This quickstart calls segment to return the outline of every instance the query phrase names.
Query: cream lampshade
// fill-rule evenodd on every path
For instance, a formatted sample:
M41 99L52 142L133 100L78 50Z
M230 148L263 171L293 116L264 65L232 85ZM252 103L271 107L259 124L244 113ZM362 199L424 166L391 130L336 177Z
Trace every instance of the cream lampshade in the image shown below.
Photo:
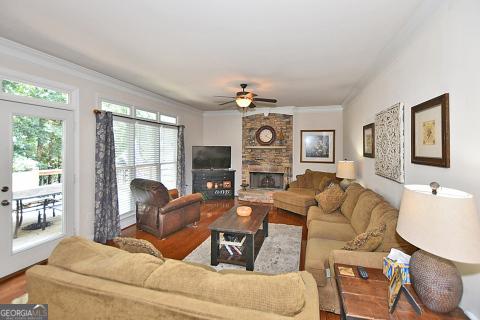
M439 312L449 312L456 308L460 302L463 291L463 287L460 275L454 264L450 260L466 263L480 263L480 219L476 210L475 200L472 195L461 191L442 187L432 182L431 186L423 185L405 185L402 198L396 232L406 240L421 249L413 254L410 263L410 271L413 285L418 295L429 309Z
M346 160L340 161L337 164L336 176L339 178L343 178L343 179L340 184L340 186L344 189L346 189L356 177L354 161L349 161L345 159Z

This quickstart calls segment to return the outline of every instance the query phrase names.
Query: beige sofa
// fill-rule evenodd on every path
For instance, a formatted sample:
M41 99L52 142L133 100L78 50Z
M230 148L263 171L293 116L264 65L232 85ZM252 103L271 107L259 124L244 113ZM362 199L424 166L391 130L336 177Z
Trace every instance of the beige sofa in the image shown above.
M318 291L315 281L311 275L306 272L301 272L278 275L265 275L237 270L217 272L208 266L198 265L170 259L160 259L144 253L131 253L112 247L98 244L80 237L71 237L61 241L50 256L48 265L34 266L27 271L27 289L30 304L48 303L49 307L49 319L241 319L280 319L284 320L291 319L304 320L319 319Z
M314 171L307 169L303 175L297 175L297 179L289 184L288 190L276 192L273 195L273 206L302 215L307 215L309 207L318 204L314 197L324 189L325 185L322 184L324 176L330 181L337 180L335 173L331 173L318 171Z
M398 210L389 205L382 197L373 191L364 188L356 182L346 189L346 198L338 210L329 214L324 213L320 206L311 206L308 211L307 220L308 236L305 260L305 270L311 273L317 282L319 293L320 309L336 313L340 311L333 268L333 263L343 263L381 268L383 257L387 255L391 248L397 248L410 254L416 249L400 237L396 232L396 227L398 216ZM375 252L359 252L342 250L347 241L351 240L358 234L376 228L382 224L386 224L386 231L383 241Z

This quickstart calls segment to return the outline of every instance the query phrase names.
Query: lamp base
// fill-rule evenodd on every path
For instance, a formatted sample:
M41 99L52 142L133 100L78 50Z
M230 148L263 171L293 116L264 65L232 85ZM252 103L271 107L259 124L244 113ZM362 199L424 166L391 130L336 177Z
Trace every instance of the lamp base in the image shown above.
M344 190L346 190L348 187L354 180L350 179L346 179L346 178L344 179L339 183L340 187Z
M410 262L410 274L413 286L417 294L428 309L436 312L445 313L452 311L458 307L463 293L463 286L460 274L456 267L451 261L439 257L422 250L418 250L412 256Z

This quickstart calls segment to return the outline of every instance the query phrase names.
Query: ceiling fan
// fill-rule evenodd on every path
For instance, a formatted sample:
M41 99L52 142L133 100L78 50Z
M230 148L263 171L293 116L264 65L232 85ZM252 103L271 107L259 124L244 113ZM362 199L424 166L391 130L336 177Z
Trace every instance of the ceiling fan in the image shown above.
M214 97L228 98L235 99L233 100L218 104L220 105L224 105L235 102L239 108L254 108L257 106L253 103L259 101L257 102L277 103L277 99L261 98L257 97L256 93L245 91L247 84L240 84L242 91L237 92L235 97L225 96L216 96Z

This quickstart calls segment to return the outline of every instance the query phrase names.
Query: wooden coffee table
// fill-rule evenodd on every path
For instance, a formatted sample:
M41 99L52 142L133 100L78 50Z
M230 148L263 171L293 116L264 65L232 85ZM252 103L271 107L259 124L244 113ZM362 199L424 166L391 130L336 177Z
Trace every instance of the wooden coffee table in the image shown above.
M438 320L443 319L468 319L462 310L458 308L450 313L444 314L435 313L422 304L411 285L406 285L407 289L411 292L415 299L419 304L423 313L419 316L415 312L404 295L400 297L394 312L390 314L388 308L388 289L389 281L383 274L381 269L366 268L370 278L366 280L361 279L358 274L357 267L348 265L339 264L335 264L335 272L341 306L341 318L349 320L366 319L393 319L397 320L416 319L434 319ZM339 275L338 266L347 267L351 267L354 271L355 277Z
M251 215L247 217L238 216L236 213L237 205L222 216L213 222L209 227L211 231L211 265L215 266L221 263L225 263L245 266L248 271L254 271L254 262L266 236L268 238L268 214L270 209L268 206L256 205L251 205L252 211ZM225 248L220 246L220 233L228 233L246 237L241 255L230 255Z

